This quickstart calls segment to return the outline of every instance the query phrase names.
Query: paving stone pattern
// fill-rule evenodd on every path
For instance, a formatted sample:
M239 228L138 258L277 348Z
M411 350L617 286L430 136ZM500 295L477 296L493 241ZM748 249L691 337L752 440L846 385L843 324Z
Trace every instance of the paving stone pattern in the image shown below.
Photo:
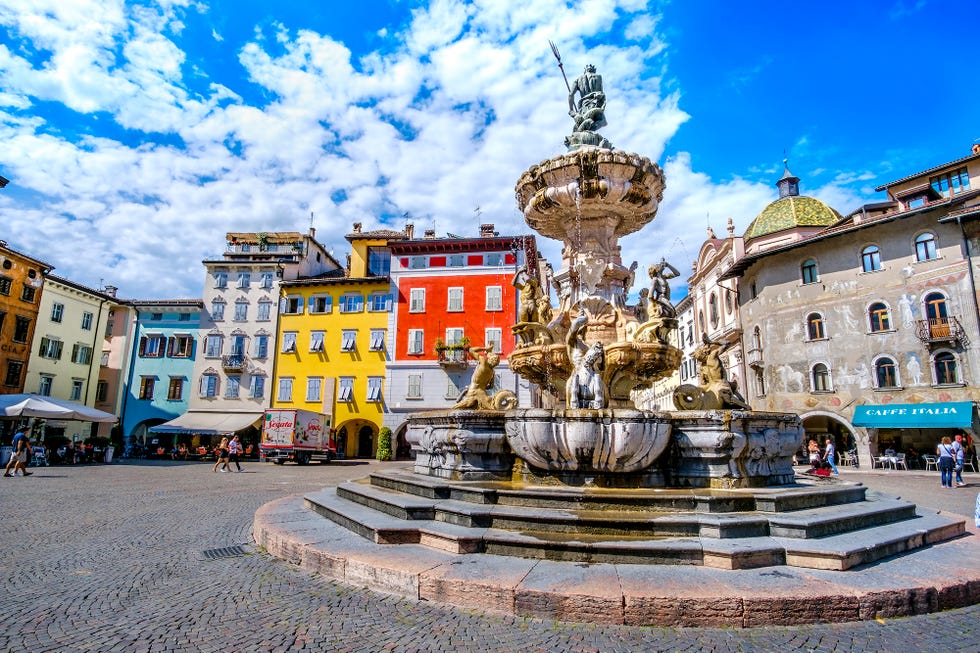
M210 464L154 462L38 469L32 478L1 479L0 486L3 525L0 534L6 580L0 599L0 651L121 651L125 652L260 651L414 652L421 651L617 652L650 651L980 651L980 606L911 618L849 624L747 629L650 628L562 623L469 611L379 594L327 580L256 550L251 537L252 515L265 502L367 475L380 464L347 462L304 467L249 463L245 473L215 474ZM207 558L205 551L242 546L246 554Z

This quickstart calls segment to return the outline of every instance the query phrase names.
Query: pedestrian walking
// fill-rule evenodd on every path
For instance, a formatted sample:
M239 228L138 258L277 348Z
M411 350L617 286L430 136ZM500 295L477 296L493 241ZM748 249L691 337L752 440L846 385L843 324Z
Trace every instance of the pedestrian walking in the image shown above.
M213 472L219 472L219 464L221 467L220 471L223 473L227 472L229 468L228 464L229 448L229 439L224 436L215 452L216 457L216 461L213 467Z
M239 456L242 450L242 447L239 440L239 436L235 434L229 443L228 447L229 455L229 462L227 466L230 471L230 463L234 462L237 472L243 472L239 460Z
M942 487L953 488L953 471L955 464L955 451L952 446L952 441L948 436L944 436L937 448L937 454L939 457L938 465L941 473L941 479Z
M839 472L835 462L835 446L831 437L826 437L826 446L823 459L829 466L833 474L839 474Z
M965 486L962 476L962 472L964 467L966 450L964 444L962 434L956 434L952 444L955 454L955 481L956 487L961 487Z
M25 477L33 474L28 472L26 466L31 449L28 438L24 431L20 429L14 436L12 443L13 451L9 460L6 466L4 476L9 477L16 475L17 470L20 469Z

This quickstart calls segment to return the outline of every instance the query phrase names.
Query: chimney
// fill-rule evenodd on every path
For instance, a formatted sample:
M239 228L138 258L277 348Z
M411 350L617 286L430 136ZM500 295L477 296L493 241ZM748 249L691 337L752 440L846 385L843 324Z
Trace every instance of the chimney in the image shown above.
M353 223L353 233L358 234L360 234L362 230L362 223L360 222L357 222Z
M112 297L116 297L116 295L118 288L114 286L110 285L106 285L103 290L104 294Z
M972 153L975 155L980 154L980 143L974 143L972 147Z
M495 224L491 223L480 224L480 236L483 238L489 238L493 237L498 234L494 230Z
M426 229L424 232L424 238L429 239L435 239L436 232L435 229Z
M410 240L414 238L414 224L409 223L405 225L404 231L406 239Z

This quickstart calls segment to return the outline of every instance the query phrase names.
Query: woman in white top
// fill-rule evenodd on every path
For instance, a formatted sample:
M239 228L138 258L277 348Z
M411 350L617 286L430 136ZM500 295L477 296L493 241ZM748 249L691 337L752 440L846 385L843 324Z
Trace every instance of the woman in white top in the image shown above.
M939 457L938 465L941 473L941 479L942 487L953 488L953 471L955 464L955 450L952 445L950 437L944 436L937 448L937 454Z

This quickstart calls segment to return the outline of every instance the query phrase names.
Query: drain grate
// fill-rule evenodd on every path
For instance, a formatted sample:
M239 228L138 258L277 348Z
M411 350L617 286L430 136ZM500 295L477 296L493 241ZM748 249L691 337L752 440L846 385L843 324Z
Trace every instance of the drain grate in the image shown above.
M204 550L202 553L205 559L211 560L234 557L246 555L246 550L240 545Z

